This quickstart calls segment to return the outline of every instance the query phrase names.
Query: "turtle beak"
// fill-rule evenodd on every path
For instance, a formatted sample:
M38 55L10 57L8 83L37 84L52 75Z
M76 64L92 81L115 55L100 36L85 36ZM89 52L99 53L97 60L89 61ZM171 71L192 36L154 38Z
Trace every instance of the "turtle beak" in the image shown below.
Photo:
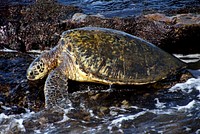
M27 76L27 79L32 81L36 79L35 78L33 75L33 77L31 76Z

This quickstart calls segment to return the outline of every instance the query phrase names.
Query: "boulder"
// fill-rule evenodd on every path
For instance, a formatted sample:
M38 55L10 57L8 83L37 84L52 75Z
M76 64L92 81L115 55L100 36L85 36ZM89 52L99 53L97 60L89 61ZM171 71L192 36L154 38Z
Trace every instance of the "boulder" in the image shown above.
M35 2L35 4L27 6L12 6L5 8L5 12L0 13L3 19L0 20L0 49L5 47L24 52L31 50L44 50L49 49L55 46L59 39L61 33L69 29L87 26L93 26L100 27L111 28L123 31L142 38L158 46L166 51L170 53L180 53L184 54L193 53L199 53L198 45L196 45L196 42L200 42L200 15L197 13L185 13L172 15L168 15L159 13L147 14L138 16L123 18L113 17L115 18L106 18L103 16L98 14L96 15L91 15L83 14L79 8L72 6L66 6L60 5L55 2L51 0L47 1L42 0Z

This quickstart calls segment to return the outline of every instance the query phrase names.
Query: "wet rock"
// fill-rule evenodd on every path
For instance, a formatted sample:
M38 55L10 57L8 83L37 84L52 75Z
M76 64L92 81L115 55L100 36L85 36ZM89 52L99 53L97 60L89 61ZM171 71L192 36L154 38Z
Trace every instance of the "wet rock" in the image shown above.
M16 115L17 114L26 113L26 110L22 107L14 106L12 107L11 107L7 109L2 113L5 113L7 115L11 115L15 114Z
M169 13L164 14L158 13L142 15L133 17L121 18L113 17L115 18L106 18L101 15L89 15L81 13L80 14L81 10L76 7L70 6L64 6L60 5L53 1L47 1L39 0L34 5L24 6L12 6L7 9L5 13L1 15L4 19L1 22L0 34L0 38L1 48L5 47L14 49L19 50L23 52L28 50L37 49L43 50L48 49L55 46L57 43L61 33L66 30L79 27L90 26L95 26L100 27L111 28L124 31L133 35L138 36L160 47L166 51L170 53L198 53L198 45L194 42L199 42L200 36L199 32L200 28L200 24L199 22L200 18L199 14L191 13L185 13L173 15L169 15Z
M199 1L195 1L197 0L193 1L189 4L184 6L184 7L181 8L171 9L165 12L163 12L169 15L184 14L190 13L194 13L199 14L200 12Z
M43 88L43 84L39 84L39 82L34 83L34 86L28 83L27 79L26 78L26 70L33 59L32 57L27 54L16 52L10 53L0 52L0 95L1 93L0 99L1 103L0 105L4 107L0 110L2 113L9 114L17 114L21 112L24 112L23 109L26 108L36 111L40 110L44 105L43 98Z
M9 1L7 0L0 0L0 7L3 7L9 4Z
M150 35L146 35L147 40L148 40L152 42L167 51L171 53L181 53L185 54L190 53L199 53L196 43L200 41L200 33L199 35L200 27L200 15L188 13L189 14L178 14L174 16L166 16L162 14L154 14L146 15L145 17L149 19L152 22L157 23L157 28L159 32L157 32L159 36L154 36L153 34L153 37L160 37L155 40L152 40L148 37L152 37ZM152 29L152 31L156 33L156 31Z
M36 4L25 6L20 5L12 6L11 6L6 10L7 14L0 14L4 19L2 20L1 27L5 27L3 31L3 28L1 28L0 33L0 43L5 47L21 51L23 52L32 49L38 49L43 50L53 46L56 44L59 38L60 33L64 30L59 24L60 21L69 18L73 14L76 12L81 12L81 10L76 7L72 6L63 6L58 4L54 1L48 1L40 0L35 3Z
M134 33L135 29L134 29L136 21L136 19L135 17L125 18L105 18L104 16L100 15L86 15L81 13L77 13L72 16L72 19L69 19L65 21L62 22L65 23L68 25L72 25L73 27L74 28L87 26L91 26L102 27L115 29L124 31L128 33Z

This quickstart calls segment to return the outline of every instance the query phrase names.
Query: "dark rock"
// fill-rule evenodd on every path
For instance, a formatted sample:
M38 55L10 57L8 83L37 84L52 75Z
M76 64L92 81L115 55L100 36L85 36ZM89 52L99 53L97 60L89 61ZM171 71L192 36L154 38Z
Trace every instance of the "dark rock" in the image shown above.
M200 12L199 1L196 1L196 0L190 3L191 4L185 5L185 6L181 8L177 8L172 10L172 9L165 11L166 14L170 15L174 16L172 15L181 14L194 13L199 14Z
M1 26L5 27L4 30L0 30L0 43L4 45L5 47L21 51L23 52L32 49L39 49L43 50L48 48L54 46L57 42L59 38L59 34L63 31L65 31L61 28L57 27L58 25L55 26L55 24L59 24L60 21L69 18L76 12L81 12L81 10L76 7L72 6L64 6L60 5L53 1L45 1L41 0L34 3L36 4L25 6L21 5L11 6L4 10L8 13L6 14L0 14L0 15L5 19L1 20Z
M6 115L10 115L17 114L26 113L26 110L24 108L16 106L14 106L10 108L4 111L4 112Z
M9 1L7 0L0 0L0 8L3 7L4 7L9 4Z
M0 95L1 106L12 107L7 110L8 109L4 109L0 110L1 111L6 114L19 113L23 111L23 108L27 108L36 111L40 110L44 106L43 85L43 81L42 84L36 82L34 86L31 84L29 84L26 78L26 71L30 63L33 59L32 57L27 54L19 53L15 52L11 53L0 52L0 91L1 97Z
M111 28L124 31L133 35L138 36L160 47L170 53L198 53L198 45L194 42L199 42L200 36L199 32L200 22L199 24L200 17L198 14L190 13L180 14L168 16L164 14L157 13L138 16L134 17L120 18L106 18L102 16L98 15L88 15L75 12L82 12L77 7L69 6L63 6L58 4L54 1L47 1L39 0L34 5L24 6L20 5L16 6L12 6L5 9L6 12L2 14L3 21L1 21L0 38L1 48L5 47L21 51L23 52L34 49L39 49L41 50L48 49L56 45L62 32L74 28L88 26L95 26L100 27Z
M195 43L200 41L200 15L193 14L187 13L189 14L180 14L173 16L169 17L162 14L154 14L144 16L146 17L150 20L155 22L162 23L161 26L164 28L162 29L159 27L157 28L160 36L154 36L153 34L153 37L159 37L153 43L157 44L157 45L170 53L180 53L184 54L191 53L199 53L198 49L198 45ZM150 40L151 42L151 39L147 39Z

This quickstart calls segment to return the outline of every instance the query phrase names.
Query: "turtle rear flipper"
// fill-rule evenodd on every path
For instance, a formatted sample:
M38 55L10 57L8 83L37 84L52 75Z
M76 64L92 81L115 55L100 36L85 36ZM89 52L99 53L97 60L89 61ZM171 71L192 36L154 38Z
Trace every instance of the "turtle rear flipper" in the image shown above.
M45 108L50 109L48 108L58 107L65 108L67 102L70 102L68 98L68 79L64 72L62 71L61 67L58 67L49 74L47 79L45 83L44 91L45 97Z

